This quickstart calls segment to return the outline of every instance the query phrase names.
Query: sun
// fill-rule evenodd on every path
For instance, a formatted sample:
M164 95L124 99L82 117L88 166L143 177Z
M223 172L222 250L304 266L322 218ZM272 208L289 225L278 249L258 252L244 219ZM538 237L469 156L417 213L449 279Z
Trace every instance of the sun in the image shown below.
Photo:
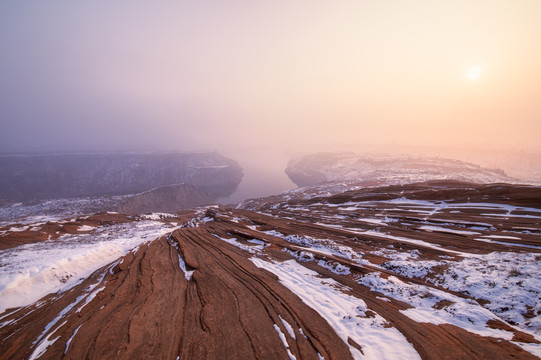
M473 80L477 80L481 77L482 73L482 70L480 66L471 66L468 70L467 75L469 79Z

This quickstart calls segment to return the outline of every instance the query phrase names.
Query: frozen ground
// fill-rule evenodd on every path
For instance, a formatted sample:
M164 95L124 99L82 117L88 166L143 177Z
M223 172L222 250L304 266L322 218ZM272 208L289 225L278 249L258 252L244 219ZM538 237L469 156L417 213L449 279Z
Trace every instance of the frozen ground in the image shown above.
M129 334L130 342L124 346L138 348L167 336L191 349L189 334L205 339L205 349L224 348L223 338L230 339L233 327L238 330L236 339L244 338L247 352L259 348L249 339L265 334L266 340L257 344L270 344L285 359L324 358L334 351L345 351L355 359L412 359L467 358L474 353L483 358L493 358L492 354L521 359L541 356L541 212L527 196L534 188L503 188L503 196L496 196L498 188L476 195L476 188L443 188L440 184L428 190L415 185L411 191L406 188L349 192L329 197L292 197L285 201L270 201L255 211L214 206L197 209L193 218L169 219L167 214L140 216L130 223L96 227L80 226L74 234L37 244L20 246L0 253L0 300L14 304L1 303L3 309L33 302L46 293L70 290L76 306L62 304L51 317L38 326L24 318L25 314L46 313L46 304L3 314L0 339L9 341L10 331L25 324L34 331L29 355L37 357L89 346L85 337L92 332L98 340L101 335L80 322L107 324L116 331L99 340L107 342L117 334ZM105 272L107 279L91 293L75 294L76 285L94 269L113 262L126 253L125 266L138 263L137 271ZM128 287L129 301L117 296L116 286ZM126 305L121 316L110 304L114 301ZM3 230L18 234L32 223ZM84 320L75 311L82 303L88 311ZM176 228L168 238L146 243ZM190 334L178 330L189 320ZM107 313L114 321L105 316L94 316L90 310ZM322 329L335 340L315 333ZM148 301L160 287L160 297ZM162 321L159 331L148 331ZM143 330L134 334L133 323ZM311 356L302 355L309 348ZM62 328L63 320L71 325ZM174 287L175 292L162 291Z
M73 217L75 215L83 215L95 213L107 208L113 208L122 198L120 195L115 197L97 197L75 198L68 198L48 200L39 200L0 205L0 226L16 223L21 224L29 224L39 222L56 221L62 219Z
M64 235L55 240L23 245L15 248L0 251L0 313L8 308L23 306L34 302L46 294L65 290L75 285L87 277L95 270L117 259L139 245L152 240L173 230L172 226L158 221L145 220L129 223L98 227L87 233L72 235Z
M339 289L344 286L331 279L321 278L318 273L310 270L293 260L282 262L269 262L256 258L250 259L259 267L270 271L279 277L280 282L301 298L304 302L318 312L334 329L346 344L350 338L362 347L362 352L350 344L350 351L355 359L420 359L419 355L403 335L395 328L389 325L386 320L372 311L367 314L368 308L362 300L346 294Z

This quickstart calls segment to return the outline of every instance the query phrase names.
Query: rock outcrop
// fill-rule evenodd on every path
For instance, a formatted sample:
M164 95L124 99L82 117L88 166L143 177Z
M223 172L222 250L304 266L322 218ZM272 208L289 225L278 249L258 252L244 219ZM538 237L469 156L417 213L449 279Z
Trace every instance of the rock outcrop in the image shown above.
M70 268L62 255L55 253L47 281L70 284L61 290L17 304L11 303L0 316L0 353L4 359L235 359L539 359L541 340L541 193L539 187L441 182L354 190L332 196L302 197L262 205L254 211L214 206L167 216L157 214L130 218L117 214L102 214L59 224L29 224L23 229L14 225L1 228L0 238L25 231L48 234L66 231L64 236L40 243L44 248L57 244L56 251L70 254L79 246L91 255L95 247L109 251L128 237L133 248L93 269L87 276L81 278L81 262ZM0 279L13 279L0 288L0 296L19 296L15 284L29 292L45 278L23 270L43 266L25 261L36 253L37 243L0 251ZM127 231L151 226L151 232ZM31 278L20 284L21 273Z
M397 184L405 184L433 180L456 180L477 183L518 182L517 180L507 176L503 171L483 168L477 165L455 160L436 158L381 156L370 155L364 156L349 152L341 153L322 153L309 155L291 160L285 171L291 180L299 187L309 186L329 182L349 182L367 186L373 186Z
M189 184L213 198L230 195L235 191L243 176L242 168L234 161L214 152L204 153L158 153L136 154L75 154L20 156L0 156L0 198L15 201L25 201L35 199L46 199L80 197L91 197L121 195L139 193L163 186L178 184Z
M214 200L208 195L199 191L195 186L184 184L174 185L164 186L124 198L116 210L122 213L129 214L133 214L155 212L175 212L179 210L197 207L203 205L211 204Z

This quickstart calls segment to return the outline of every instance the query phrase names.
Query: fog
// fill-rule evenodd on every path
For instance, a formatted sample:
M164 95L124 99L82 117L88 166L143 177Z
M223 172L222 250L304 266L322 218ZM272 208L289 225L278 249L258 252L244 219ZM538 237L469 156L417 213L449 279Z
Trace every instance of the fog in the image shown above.
M1 153L59 151L193 151L212 148L239 161L245 169L246 180L241 186L239 197L274 193L294 186L282 172L290 157L314 151L340 150L373 151L453 156L493 166L516 168L522 159L539 164L541 124L541 21L541 1L449 1L304 1L290 2L278 0L270 2L166 1L154 3L140 1L120 2L95 1L87 3L57 1L0 3L0 149ZM476 76L470 75L473 68L479 69Z

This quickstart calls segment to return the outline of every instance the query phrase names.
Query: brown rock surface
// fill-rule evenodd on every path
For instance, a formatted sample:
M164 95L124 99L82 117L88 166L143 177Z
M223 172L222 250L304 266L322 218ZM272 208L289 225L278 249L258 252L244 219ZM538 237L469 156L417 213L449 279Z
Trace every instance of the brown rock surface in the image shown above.
M50 221L44 224L43 223L27 226L29 225L14 224L0 227L0 250L4 250L25 244L28 244L50 240L54 240L65 234L75 234L85 232L84 226L88 226L93 227L98 226L128 223L135 220L126 215L114 213L99 213L89 216L82 216L72 220Z
M512 342L539 343L531 333L519 330L496 316L485 324L486 328L501 331L501 336L481 336L457 325L419 322L407 314L415 306L361 284L358 280L368 274L379 274L382 278L444 294L455 300L434 300L433 311L444 311L463 300L480 308L491 304L474 299L468 292L453 291L434 281L434 276L448 270L443 265L423 276L410 276L388 265L392 253L415 254L415 261L446 261L447 266L463 260L466 254L484 255L496 251L514 254L541 254L541 215L533 209L518 209L490 216L484 208L461 206L425 212L420 205L371 200L364 202L356 200L368 192L357 191L343 194L339 197L295 200L261 208L264 213L238 209L210 208L187 221L190 214L183 214L184 225L170 234L144 244L115 262L95 271L88 279L64 292L49 295L37 303L0 314L0 352L2 359L38 358L43 359L268 359L318 359L319 354L326 359L349 359L367 351L362 339L343 338L316 308L311 307L277 275L254 265L253 258L279 266L287 261L294 261L328 282L335 281L334 288L366 305L365 319L383 318L385 329L397 330L423 359L534 359L538 358ZM503 199L500 190L480 187L474 190L462 189L472 196L478 191L476 201L533 204L538 204L538 189L509 188L507 199ZM394 190L406 197L416 194L426 200L448 201L466 196L455 183L452 195L439 184L430 191L412 187L377 190L392 195ZM516 238L498 242L484 241L482 236L508 234L513 231ZM96 216L79 220L93 224L109 220ZM444 228L437 231L426 230L427 224ZM335 271L338 265L346 267L348 272ZM367 262L346 254L350 250ZM420 298L434 295L419 293ZM370 197L378 192L373 188Z

